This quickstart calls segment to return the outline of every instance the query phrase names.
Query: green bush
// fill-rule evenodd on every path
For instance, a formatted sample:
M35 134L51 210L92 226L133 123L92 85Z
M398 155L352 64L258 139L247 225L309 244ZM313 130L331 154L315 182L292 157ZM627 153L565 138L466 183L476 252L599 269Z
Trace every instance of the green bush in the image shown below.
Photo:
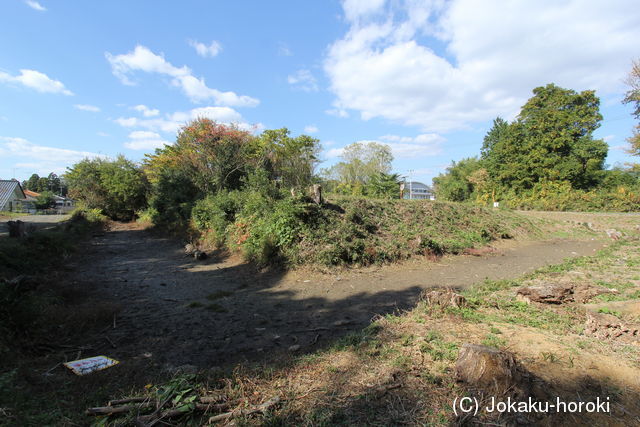
M225 245L227 232L227 227L235 221L235 217L241 206L241 193L237 191L230 191L223 190L216 194L205 198L196 202L192 210L192 219L198 230L213 234L214 242L219 246Z
M273 196L267 196L264 191L248 189L244 191L222 192L199 201L193 209L193 225L207 236L213 235L217 245L241 251L247 259L258 263L283 262L289 264L343 265L382 263L405 259L417 255L438 256L447 253L458 253L467 248L485 244L494 239L512 236L520 230L527 232L535 228L529 221L511 213L462 204L403 200L377 200L354 197L340 197L320 207L305 197L286 197L275 192Z

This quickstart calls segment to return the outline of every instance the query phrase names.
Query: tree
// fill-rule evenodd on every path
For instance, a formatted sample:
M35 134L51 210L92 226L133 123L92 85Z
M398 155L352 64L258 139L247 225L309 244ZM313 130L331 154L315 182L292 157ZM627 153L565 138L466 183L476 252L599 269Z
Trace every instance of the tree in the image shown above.
M366 189L367 194L378 198L391 199L395 199L399 198L400 186L401 180L399 174L393 174L379 173L371 176L367 184Z
M587 189L595 186L601 178L608 147L604 141L593 139L592 133L600 126L599 100L593 91L577 92L550 84L546 86L534 89L532 98L523 106L519 115L513 123L509 124L498 118L485 138L483 146L482 159L492 180L504 188L510 188L517 192L532 188L536 183L543 181L568 181L573 188Z
M60 195L61 191L61 182L60 178L54 173L52 172L47 176L48 182L48 190L57 195Z
M50 191L46 190L41 193L36 199L34 203L37 210L38 209L47 209L55 207L55 202L54 193Z
M294 187L305 187L311 184L318 160L319 146L319 140L306 135L301 135L292 139L287 128L271 130L265 130L258 138L258 167L265 169L269 172L271 178L280 181L285 188Z
M470 200L476 189L473 184L483 179L482 166L482 162L476 157L464 158L458 162L454 162L447 168L445 173L441 174L433 179L436 195L440 199L460 202Z
M39 182L40 178L39 175L34 173L31 176L26 182L25 188L28 190L32 191L37 192Z
M186 172L190 175L192 182L206 193L211 193L224 189L236 189L240 187L242 178L247 172L248 161L255 152L255 138L248 132L240 129L234 125L229 126L217 123L207 118L199 118L190 122L179 130L175 146L166 150L175 155L185 168Z
M362 194L367 184L372 178L381 174L388 174L391 170L391 164L394 158L388 145L372 142L363 143L356 142L345 147L341 156L342 161L328 169L323 171L323 175L329 180L334 180L340 182L336 189L356 195Z
M72 166L65 175L65 179L68 183L71 198L81 201L86 207L102 209L106 215L114 219L131 219L135 217L135 212L145 207L148 183L140 167L120 154L115 160L95 159L85 159Z
M640 60L635 60L632 64L632 68L625 82L629 87L629 89L626 93L623 103L630 103L634 104L634 109L633 114L635 118L640 120ZM640 124L638 124L632 132L632 136L628 138L628 142L632 145L629 151L632 155L640 156Z

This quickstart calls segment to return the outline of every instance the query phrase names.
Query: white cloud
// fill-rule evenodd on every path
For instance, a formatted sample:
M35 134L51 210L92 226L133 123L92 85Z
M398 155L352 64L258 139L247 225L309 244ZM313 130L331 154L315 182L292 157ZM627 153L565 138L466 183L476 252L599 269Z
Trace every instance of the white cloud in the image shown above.
M136 117L118 118L113 120L122 127L131 128L142 128L154 132L162 132L175 135L182 126L188 122L197 118L207 118L220 123L230 124L235 122L241 129L250 130L262 129L262 124L255 125L251 125L243 121L242 115L234 109L227 107L209 107L196 108L185 112L176 112L169 114L165 114L163 118L140 119Z
M281 42L281 43L278 44L278 55L281 56L293 56L293 52L292 51L288 46L287 44Z
M43 93L59 93L70 96L74 94L71 91L67 90L62 82L50 78L45 74L38 71L26 69L20 69L20 75L13 76L5 72L0 71L0 82L16 83Z
M159 115L159 110L157 109L151 109L145 105L140 104L142 105L137 105L133 107L132 108L137 111L142 113L144 117L153 117Z
M317 133L319 130L317 126L313 125L309 125L304 128L304 133L309 134Z
M163 147L171 144L169 141L163 140L159 134L154 132L148 131L134 131L129 134L130 141L124 143L124 147L134 150L152 150Z
M287 80L294 88L302 90L308 92L315 92L319 90L316 78L313 75L309 70L305 69L300 69L295 73L288 76Z
M602 137L603 140L608 143L608 142L612 141L615 137L615 135L609 135Z
M34 144L23 138L9 137L0 137L0 150L4 156L10 157L15 159L24 158L28 160L25 162L16 162L15 167L22 168L28 168L40 174L47 174L53 171L58 174L64 173L66 168L85 158L106 158L107 156L96 153L85 151L81 151L51 147Z
M177 67L166 61L163 55L157 55L144 46L138 45L133 51L126 54L116 55L106 52L106 57L111 65L114 75L120 79L123 84L130 85L135 85L134 81L130 80L130 74L136 71L141 71L166 75L172 77L171 84L181 89L192 102L199 102L213 100L218 106L253 107L259 105L259 100L248 96L240 95L230 91L224 92L207 87L204 78L196 78L187 66Z
M214 57L218 55L222 49L221 44L217 41L212 41L209 45L199 42L195 40L189 40L189 45L194 48L199 56L207 58L208 57Z
M330 149L325 152L325 157L330 159L339 157L343 154L344 150L344 148L333 148L331 149Z
M91 105L81 104L78 104L74 105L74 107L79 110L91 112L99 112L101 111L99 107Z
M33 9L38 11L43 12L47 10L45 7L44 7L38 2L34 0L25 0L25 4L26 4Z
M362 119L382 118L428 131L445 131L462 128L500 115L511 118L531 95L531 89L551 82L577 90L596 89L601 96L622 91L622 79L628 70L631 58L636 56L640 30L636 13L631 13L629 2L624 0L572 2L541 1L531 2L488 0L481 3L471 0L419 2L412 1L370 2L356 0L343 2L344 14L351 27L346 35L329 46L324 68L330 80L330 89L335 94L334 111L351 109L359 112Z
M111 136L107 133L99 131L98 133L97 131L97 135L103 137L107 137Z
M442 146L446 139L437 134L422 134L412 137L393 135L386 135L382 136L377 140L362 140L357 142L366 144L372 142L383 144L389 146L395 159L408 158L414 159L422 157L435 156L442 153ZM333 148L325 152L326 158L336 158L342 155L344 148Z

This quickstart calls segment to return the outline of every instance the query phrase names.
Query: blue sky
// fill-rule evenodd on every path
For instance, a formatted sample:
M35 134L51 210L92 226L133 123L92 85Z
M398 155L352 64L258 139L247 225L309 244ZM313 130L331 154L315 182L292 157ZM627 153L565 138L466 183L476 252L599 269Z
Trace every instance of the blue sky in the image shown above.
M471 1L360 0L332 1L102 1L2 0L0 8L0 178L24 179L33 174L63 173L66 167L86 156L123 154L138 161L155 147L174 141L176 130L188 119L200 116L237 124L258 133L261 129L288 127L294 135L306 132L322 141L324 166L338 162L341 148L357 140L389 143L395 156L394 171L428 182L454 160L476 155L494 116L513 119L534 88L551 82L576 90L594 89L600 97L604 120L596 135L611 145L607 164L635 161L623 151L634 124L630 106L620 105L625 88L623 81L633 59L640 58L640 13L634 1Z

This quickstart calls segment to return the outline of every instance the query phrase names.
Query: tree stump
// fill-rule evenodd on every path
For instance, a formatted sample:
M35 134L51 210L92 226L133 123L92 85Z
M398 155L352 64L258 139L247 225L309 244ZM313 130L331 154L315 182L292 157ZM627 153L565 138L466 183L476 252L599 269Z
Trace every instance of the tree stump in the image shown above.
M312 193L312 198L316 204L320 204L319 205L323 203L322 194L322 190L321 185L317 184L314 184L310 189Z
M26 234L26 225L27 224L22 221L18 220L14 221L8 221L9 232L9 236L12 237L17 238L21 238L25 236Z

